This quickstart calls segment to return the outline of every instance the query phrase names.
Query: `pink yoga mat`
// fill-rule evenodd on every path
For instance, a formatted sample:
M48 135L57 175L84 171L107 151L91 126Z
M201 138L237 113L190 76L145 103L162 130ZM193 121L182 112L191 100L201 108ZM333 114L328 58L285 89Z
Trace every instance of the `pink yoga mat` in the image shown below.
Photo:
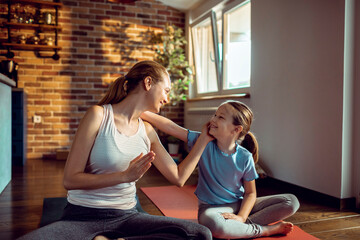
M163 186L159 187L145 187L141 189L148 197L159 209L165 216L172 217L189 220L197 223L197 213L198 205L196 196L194 194L195 186L185 186L181 188L174 186ZM285 236L276 236L260 238L260 239L269 240L275 239L284 240L319 240L319 239L305 232L298 227L294 225L294 230L289 234Z

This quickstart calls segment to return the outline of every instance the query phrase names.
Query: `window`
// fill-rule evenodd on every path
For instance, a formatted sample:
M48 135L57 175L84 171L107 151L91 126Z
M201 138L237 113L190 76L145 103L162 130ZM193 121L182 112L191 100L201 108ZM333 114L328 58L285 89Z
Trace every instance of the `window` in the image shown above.
M224 30L223 59L223 89L234 89L250 87L251 54L251 39L250 16L250 2L246 2L223 13Z
M199 94L215 92L219 90L219 57L219 53L217 45L217 28L214 24L216 19L214 11L197 21L192 25L191 29L193 44L196 79L196 92Z
M248 92L250 86L251 60L251 27L250 23L251 5L249 0L235 0L222 9L222 13L220 18L216 20L216 15L213 11L200 19L191 24L191 33L192 35L196 80L193 86L196 97L240 93Z

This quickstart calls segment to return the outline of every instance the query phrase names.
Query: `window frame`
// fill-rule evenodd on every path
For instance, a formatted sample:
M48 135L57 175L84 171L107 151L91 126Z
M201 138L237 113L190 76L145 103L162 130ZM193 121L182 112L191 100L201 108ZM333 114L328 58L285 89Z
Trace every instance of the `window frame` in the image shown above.
M196 76L196 70L195 47L193 32L193 27L194 27L204 21L208 18L210 18L211 22L212 33L213 39L215 58L215 62L217 77L217 81L218 91L203 93L198 93L197 86L197 77L195 76L195 80L192 85L193 98L197 99L202 98L216 97L223 96L228 96L245 95L249 96L251 85L251 73L250 76L250 87L245 87L233 89L224 89L224 73L223 73L225 61L224 62L225 50L225 15L251 2L251 0L236 0L226 5L218 12L221 12L221 17L217 19L215 11L211 10L206 14L190 24L190 33L192 45L192 56L195 67L195 74ZM219 35L217 27L217 22L220 18L222 27L221 31L222 49L219 49L219 41L218 37ZM222 51L222 59L220 63L220 51Z
M225 63L224 59L225 53L225 14L231 13L231 12L236 10L241 7L251 2L250 0L237 0L226 6L224 8L222 11L222 54L223 58L221 63L221 69L224 70L225 68ZM229 94L244 93L248 93L250 92L251 82L251 73L250 74L250 86L248 87L244 87L233 89L224 89L224 84L225 80L224 78L224 74L222 74L221 79L221 86L220 90L219 95ZM250 73L251 71L251 69L250 68Z
M217 85L218 90L213 92L202 93L198 93L197 86L197 77L195 76L195 80L192 86L194 88L194 92L196 97L202 97L218 95L219 90L221 86L220 84L221 74L221 65L219 57L218 36L217 25L216 20L216 14L214 11L210 11L210 12L206 14L192 23L191 25L190 23L190 30L192 46L192 52L193 60L195 67L195 73L196 75L196 64L195 51L194 49L196 48L193 33L193 27L195 27L204 21L208 19L210 19L211 31L212 29L213 46L215 61L215 66Z

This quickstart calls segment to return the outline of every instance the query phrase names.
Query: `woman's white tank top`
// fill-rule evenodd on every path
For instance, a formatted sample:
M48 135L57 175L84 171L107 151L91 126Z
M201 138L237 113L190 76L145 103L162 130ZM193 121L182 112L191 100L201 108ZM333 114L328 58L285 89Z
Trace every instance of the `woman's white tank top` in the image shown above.
M121 171L125 171L128 167L130 162L141 153L145 154L150 151L150 141L146 133L144 123L139 118L139 126L137 131L134 135L130 136L123 135L115 126L113 111L111 104L103 105L104 111L104 115L87 164L85 172L93 174L100 174L111 173ZM136 204L136 187L134 181L129 183L123 183L108 187L90 190L68 190L68 202L72 204L86 207L99 208L126 209L133 208Z

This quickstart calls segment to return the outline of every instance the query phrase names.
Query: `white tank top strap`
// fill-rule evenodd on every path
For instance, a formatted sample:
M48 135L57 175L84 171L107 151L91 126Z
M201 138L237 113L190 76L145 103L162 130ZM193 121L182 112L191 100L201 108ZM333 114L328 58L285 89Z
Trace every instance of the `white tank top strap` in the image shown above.
M148 147L148 148L150 152L151 144L151 143L149 139L147 134L145 125L142 119L140 117L139 119L139 132L142 137L143 140L144 138L145 143Z
M100 135L108 133L112 133L112 121L113 117L112 108L111 104L107 104L102 106L104 109L104 115L100 126L98 135Z
M146 134L146 132L145 129L146 131L144 123L140 117L139 119L139 130L138 131L143 133L143 130Z

